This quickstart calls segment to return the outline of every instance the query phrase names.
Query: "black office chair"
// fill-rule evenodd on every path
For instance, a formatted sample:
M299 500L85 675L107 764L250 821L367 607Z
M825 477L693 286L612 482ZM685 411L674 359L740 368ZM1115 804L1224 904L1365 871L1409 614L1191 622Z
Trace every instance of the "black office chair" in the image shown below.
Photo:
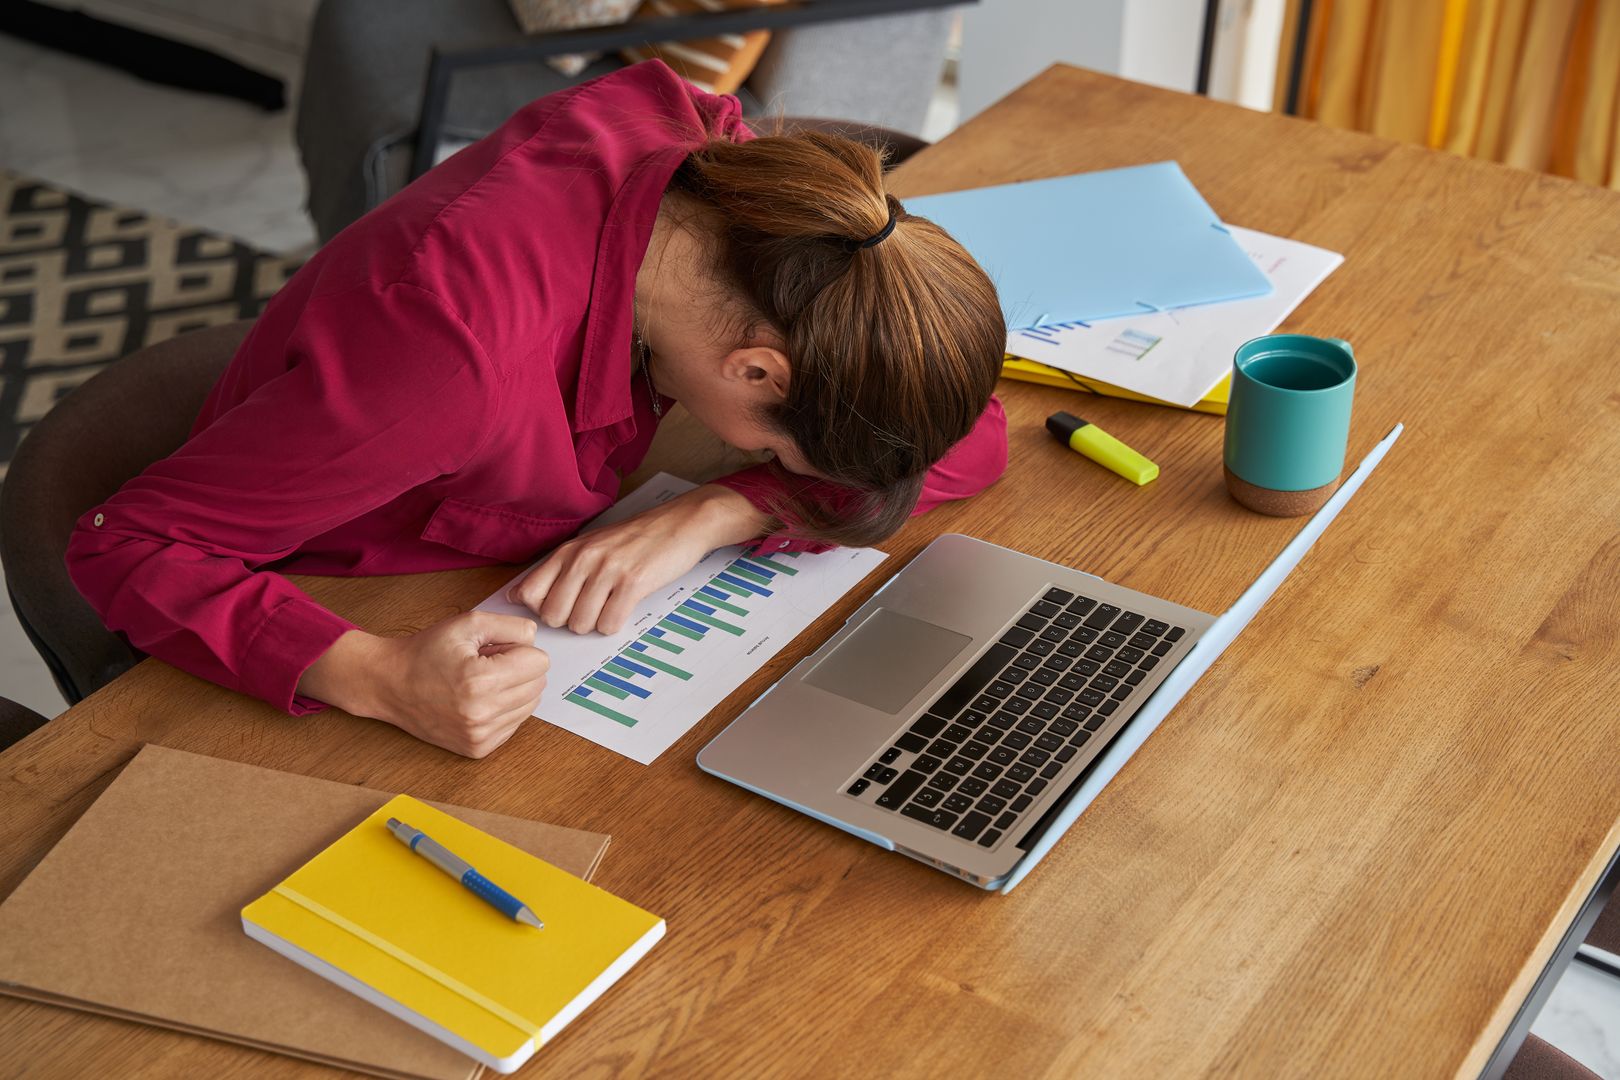
M20 446L0 490L0 561L17 618L70 705L78 702L135 664L142 655L106 627L69 579L63 557L76 520L154 462L169 455L185 441L207 395L252 324L244 321L208 328L151 346L117 361L79 387L37 423Z
M48 722L47 718L18 703L6 698L0 698L0 751L19 741Z

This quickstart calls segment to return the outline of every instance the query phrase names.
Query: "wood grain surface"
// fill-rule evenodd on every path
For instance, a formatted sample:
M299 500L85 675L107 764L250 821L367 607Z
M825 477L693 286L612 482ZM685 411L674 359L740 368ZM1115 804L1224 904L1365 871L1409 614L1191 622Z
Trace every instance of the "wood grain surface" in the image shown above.
M1043 863L1011 897L986 894L698 772L695 752L773 679L817 644L879 584L871 578L648 768L537 722L484 762L460 760L384 726L333 712L296 720L150 660L0 757L0 894L11 891L143 741L613 834L597 882L668 918L668 939L524 1071L562 1076L1475 1076L1620 838L1620 194L1056 67L905 165L894 180L901 196L1175 158L1225 220L1344 252L1347 260L1285 325L1354 342L1361 368L1349 450L1354 462L1398 420L1408 431L1289 581ZM887 576L941 531L967 532L1211 612L1227 606L1301 524L1241 510L1222 488L1220 418L1006 382L1012 463L991 491L917 519L888 544ZM0 1074L29 1076L315 1076L323 1069L200 1039L8 1000L0 1002ZM305 579L317 598L378 632L405 633L474 604L509 576L497 568L388 579ZM1161 479L1140 490L1056 444L1041 425L1058 408L1079 412L1161 464ZM652 462L696 479L717 467L712 448L671 428Z

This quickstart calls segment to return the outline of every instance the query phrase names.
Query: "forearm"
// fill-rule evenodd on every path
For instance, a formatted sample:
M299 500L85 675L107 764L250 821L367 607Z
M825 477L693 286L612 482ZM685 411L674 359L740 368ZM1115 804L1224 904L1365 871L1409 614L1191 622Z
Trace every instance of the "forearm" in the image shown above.
M678 498L688 501L691 515L690 526L707 539L711 548L743 543L760 537L774 524L769 514L754 505L744 494L723 485L711 483L699 487Z
M338 707L355 716L384 719L380 681L388 668L387 657L391 640L359 630L350 630L342 635L305 671L298 684L298 694Z

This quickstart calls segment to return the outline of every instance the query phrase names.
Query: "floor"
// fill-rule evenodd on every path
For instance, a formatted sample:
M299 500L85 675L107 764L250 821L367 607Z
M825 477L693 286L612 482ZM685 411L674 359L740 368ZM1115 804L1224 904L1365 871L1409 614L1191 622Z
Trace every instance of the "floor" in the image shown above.
M314 244L314 232L302 211L303 181L291 135L291 110L270 114L228 100L149 85L114 71L0 36L0 133L0 165L94 196L229 233L270 251L293 254ZM1620 980L1577 964L1564 976L1533 1030L1609 1080L1620 1080ZM26 641L0 591L0 692L50 716L64 707L44 667ZM936 140L955 126L957 109L954 86L945 86L930 109L924 135Z

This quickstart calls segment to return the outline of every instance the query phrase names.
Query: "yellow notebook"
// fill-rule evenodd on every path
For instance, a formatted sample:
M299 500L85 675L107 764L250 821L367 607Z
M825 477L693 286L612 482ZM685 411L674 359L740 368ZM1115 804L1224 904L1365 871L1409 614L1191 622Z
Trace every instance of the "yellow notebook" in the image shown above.
M1008 354L1004 358L1002 376L1016 380L1081 391L1174 408L1182 406L1136 393L1098 380L1082 377L1048 365ZM1194 411L1222 415L1226 414L1230 388L1229 373L1207 393L1202 400L1190 407Z
M413 798L398 795L240 913L247 935L498 1071L511 1073L626 972L665 932L663 920ZM395 816L420 829L533 909L545 925L539 930L508 918L393 837L384 824Z

